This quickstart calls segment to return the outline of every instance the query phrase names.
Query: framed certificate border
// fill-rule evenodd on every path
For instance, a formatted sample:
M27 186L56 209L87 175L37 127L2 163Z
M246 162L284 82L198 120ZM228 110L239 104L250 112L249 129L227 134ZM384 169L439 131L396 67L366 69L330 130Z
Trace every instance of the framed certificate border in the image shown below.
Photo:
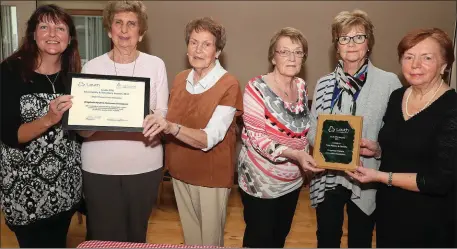
M317 167L326 169L355 171L360 163L360 144L361 136L363 125L363 117L359 116L343 115L322 114L318 116L318 121L315 141L315 145L313 151L313 156L317 164ZM334 121L349 124L349 131L351 128L354 135L352 141L347 141L350 143L353 143L348 146L352 147L352 151L350 161L349 163L332 162L326 159L325 156L320 149L323 142L324 128L324 123L327 121ZM338 141L335 145L338 146ZM325 128L329 129L328 127Z
M68 78L69 86L66 93L72 95L72 87L78 79L89 79L97 81L99 80L102 85L104 80L114 80L120 82L124 81L127 82L135 82L139 84L144 84L144 103L143 108L136 110L139 112L133 115L141 115L143 120L150 111L150 78L134 77L119 76L107 75L87 74L77 73L69 73ZM69 115L74 115L71 110L73 107L64 113L62 121L64 129L71 130L79 130L102 131L112 131L135 132L139 132L143 131L142 123L141 126L108 126L98 125L76 124L69 124Z

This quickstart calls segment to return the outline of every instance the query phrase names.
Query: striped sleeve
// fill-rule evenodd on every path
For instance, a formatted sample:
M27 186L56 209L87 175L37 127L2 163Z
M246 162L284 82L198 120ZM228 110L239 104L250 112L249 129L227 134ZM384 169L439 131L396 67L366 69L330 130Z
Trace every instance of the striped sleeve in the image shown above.
M322 78L317 82L315 90L313 97L312 105L310 109L310 128L307 137L310 145L314 147L315 138L317 126L317 121L319 113L326 110L330 104L324 102L331 101L331 97L325 96L328 94L332 94L335 83L333 73Z
M283 162L290 159L280 156L282 152L288 148L287 146L277 143L270 138L266 129L265 118L265 105L262 96L251 81L246 87L243 98L244 111L243 118L245 129L245 134L246 136L245 141L249 143L254 149L257 152L262 156L274 162Z

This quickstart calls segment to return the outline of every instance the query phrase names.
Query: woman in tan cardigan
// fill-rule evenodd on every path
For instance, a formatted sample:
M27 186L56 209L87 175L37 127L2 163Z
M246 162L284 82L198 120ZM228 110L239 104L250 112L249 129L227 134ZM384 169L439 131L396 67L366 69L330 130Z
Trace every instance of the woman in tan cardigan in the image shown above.
M168 142L165 147L166 151L165 164L173 178L173 184L186 244L223 246L223 239L227 203L234 176L234 158L236 138L235 133L235 117L241 115L242 105L242 97L238 81L220 65L218 58L226 43L225 29L219 24L210 18L206 17L189 22L186 27L186 33L187 55L192 69L185 70L176 76L170 93L169 106L167 117L163 119L160 115L152 114L145 119L144 128L144 136L152 138L161 132L168 135Z

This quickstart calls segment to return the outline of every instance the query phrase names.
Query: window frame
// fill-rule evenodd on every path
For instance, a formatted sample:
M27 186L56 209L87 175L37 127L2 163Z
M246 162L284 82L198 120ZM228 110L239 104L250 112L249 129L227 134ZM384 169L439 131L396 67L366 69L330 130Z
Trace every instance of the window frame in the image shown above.
M92 16L103 17L103 10L99 9L65 9L66 12L71 16ZM110 50L113 49L114 44L113 43L111 39L110 41Z

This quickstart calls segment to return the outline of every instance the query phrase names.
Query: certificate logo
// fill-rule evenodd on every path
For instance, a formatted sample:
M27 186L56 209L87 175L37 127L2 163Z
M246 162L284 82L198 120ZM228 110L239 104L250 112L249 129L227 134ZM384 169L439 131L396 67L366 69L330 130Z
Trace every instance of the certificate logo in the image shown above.
M130 83L118 82L116 86L117 89L136 89L136 85L133 83L134 84Z
M85 88L94 87L100 87L100 84L98 83L90 83L78 82L78 87L87 87Z

